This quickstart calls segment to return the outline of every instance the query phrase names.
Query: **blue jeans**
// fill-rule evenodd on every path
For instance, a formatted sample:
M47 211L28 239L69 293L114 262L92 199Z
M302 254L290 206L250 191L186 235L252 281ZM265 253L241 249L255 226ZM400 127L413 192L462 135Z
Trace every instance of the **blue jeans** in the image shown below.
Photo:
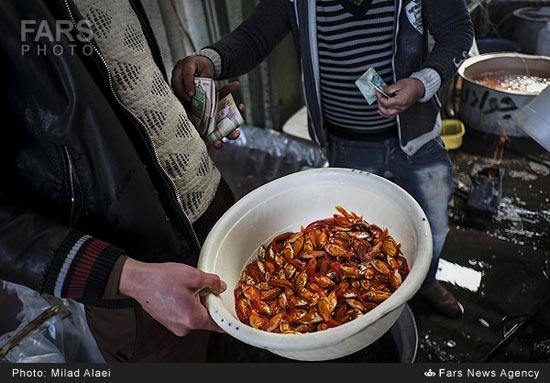
M354 168L371 172L391 180L402 187L415 198L424 211L429 221L433 237L433 254L430 269L422 286L423 290L435 286L439 258L449 229L448 218L448 206L453 194L452 165L449 157L441 139L437 138L427 143L413 155L409 156L402 151L397 138L374 142L354 141L329 135L328 158L330 165L334 167Z

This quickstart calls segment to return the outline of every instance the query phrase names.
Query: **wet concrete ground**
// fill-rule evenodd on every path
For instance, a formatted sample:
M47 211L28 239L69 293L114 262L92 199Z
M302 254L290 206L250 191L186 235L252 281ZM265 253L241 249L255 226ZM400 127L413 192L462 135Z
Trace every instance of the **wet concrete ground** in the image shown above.
M502 161L496 165L504 169L502 192L498 211L490 221L473 220L466 213L466 204L473 176L481 167L489 165L498 137L470 133L466 134L462 148L449 152L454 166L454 178L457 191L449 210L451 227L443 253L439 278L450 282L443 282L465 306L465 315L457 320L448 319L434 313L426 302L418 296L409 302L415 317L419 337L416 362L480 362L488 359L489 353L502 338L503 332L517 326L550 292L550 283L542 272L543 263L550 257L550 154L530 139L513 139L506 149ZM214 154L214 159L238 197L272 179L299 170L300 164L294 159L267 156L256 148L248 153L242 150L234 151L228 144L221 153ZM550 362L550 302L518 329L505 347L498 349L490 360L504 362ZM230 356L226 361L283 361L278 357L264 351L250 348L235 340L229 340ZM376 344L375 354L389 354L375 357L368 351L362 361L390 361L391 341L384 345ZM264 172L266 168L276 168L276 174L270 171ZM247 153L251 157L242 162Z
M419 334L419 347L416 362L475 362L487 360L488 353L502 338L503 333L519 323L550 294L550 283L542 272L545 260L550 259L550 154L530 139L512 139L499 166L505 169L501 199L497 214L483 227L480 222L472 221L466 213L467 194L471 187L471 176L482 166L490 165L490 160L497 137L470 133L465 136L464 144L460 149L450 152L454 167L454 177L457 190L450 211L451 230L441 257L450 263L443 262L443 269L440 275L455 282L445 284L465 306L465 315L459 320L447 319L433 313L422 298L416 297L410 303L415 316ZM494 354L493 361L510 362L550 362L550 301L546 303L515 335L507 345ZM470 269L460 269L456 265Z

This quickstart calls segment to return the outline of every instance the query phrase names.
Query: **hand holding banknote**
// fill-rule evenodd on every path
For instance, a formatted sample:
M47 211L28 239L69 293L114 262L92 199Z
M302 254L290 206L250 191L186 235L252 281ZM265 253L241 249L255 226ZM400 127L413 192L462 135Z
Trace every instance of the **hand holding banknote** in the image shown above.
M188 110L193 107L191 105L196 97L197 90L200 91L197 86L196 78L211 79L214 77L214 67L210 59L206 57L198 55L192 55L178 61L172 72L172 76L171 85L176 95L183 103L187 105L188 114L200 115L195 108L195 112ZM220 89L219 95L220 100L226 97L230 94L235 94L240 91L240 82L232 82ZM234 140L238 138L240 134L240 130L234 130L226 136L229 140ZM223 140L216 140L210 145L216 149L221 149L223 146ZM202 128L200 122L192 121L195 126L200 126L196 129L201 133L201 129L204 129L204 120ZM237 109L244 115L245 109L244 104L239 104ZM205 94L209 94L208 90L205 90ZM196 104L194 107L201 106Z
M195 94L195 83L194 81L196 77L210 78L214 78L214 66L211 60L206 57L198 55L192 55L180 60L179 60L173 69L171 84L177 97L183 102L190 102Z
M230 139L236 139L239 135L238 127L244 124L244 120L241 114L244 110L244 105L241 104L241 108L238 108L231 93L224 97L220 93L220 100L218 103L217 112L215 117L216 125L216 129L207 136L206 142L211 144L220 143L213 147L221 148L223 145L222 138L227 137ZM236 136L233 132L237 132Z
M229 95L236 94L240 91L240 82L236 81L231 82L220 89L219 96L222 100ZM238 129L234 129L230 134L225 137L230 140L234 140L238 139L240 135L240 131ZM223 146L223 142L222 139L212 142L212 146L216 149L221 149ZM238 107L239 112L240 110L241 116L245 114L246 108L244 104L240 103Z
M215 81L209 78L195 77L195 94L189 102L184 103L189 119L195 127L200 135L207 144L219 149L223 146L222 138L227 137L230 139L235 139L239 137L238 127L244 124L244 120L241 114L244 112L244 104L238 107L231 93L238 92L240 85L238 82L231 83L224 87L218 93Z
M378 110L381 115L388 118L393 118L398 114L404 111L423 97L425 90L422 82L416 79L408 78L402 79L393 84L388 86L372 66L355 83L367 101L370 106L376 101L378 102Z
M370 106L377 100L377 92L384 92L383 90L387 85L374 68L370 67L355 83L367 101ZM387 98L390 96L386 94Z
M381 115L387 118L393 118L407 109L423 97L425 91L423 83L420 80L412 78L404 78L391 85L384 88L384 92L395 93L395 97L387 98L378 91L376 95L378 103L378 110Z

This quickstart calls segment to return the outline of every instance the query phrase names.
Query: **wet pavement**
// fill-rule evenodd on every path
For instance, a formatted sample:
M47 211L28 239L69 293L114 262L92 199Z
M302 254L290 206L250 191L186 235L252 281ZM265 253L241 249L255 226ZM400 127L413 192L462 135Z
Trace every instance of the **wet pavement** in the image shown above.
M502 160L495 165L504 170L501 196L497 212L488 220L481 219L479 214L466 214L467 201L473 177L482 167L493 165L491 158L499 138L471 131L466 134L462 147L449 153L453 162L456 192L449 211L451 228L443 253L438 277L464 305L465 315L457 320L448 319L434 313L422 297L417 296L409 302L415 317L419 340L415 362L479 362L491 360L498 362L550 362L550 299L541 304L550 293L550 284L543 272L544 262L550 258L550 154L529 138L518 138L507 144ZM228 144L221 153L214 154L214 160L238 197L276 176L281 176L299 170L300 166L312 166L306 162L308 147L302 158L285 158L284 163L291 166L282 166L277 155L267 160L264 152L258 160L259 147L247 154L242 148L235 151ZM263 351L253 350L235 341L230 341L230 347L234 352L230 361L278 361L278 357ZM386 339L377 344L375 354L391 353L392 347L379 347ZM373 360L371 353L361 361L390 361L387 354ZM507 331L514 336L506 338L507 344L497 346ZM270 164L278 168L275 174L264 169ZM240 161L239 166L234 166L235 161Z
M444 261L438 278L450 281L445 284L465 306L465 315L457 320L447 319L433 313L422 298L416 297L410 303L415 315L419 336L418 362L479 362L489 360L505 362L550 362L550 299L543 303L550 293L550 284L543 272L543 265L550 256L550 154L530 139L512 139L504 153L503 159L497 166L504 169L501 198L497 213L488 221L473 219L467 212L466 205L472 177L481 167L491 165L491 158L498 137L471 132L465 136L464 144L460 149L450 152L454 168L454 178L457 191L450 209L451 228L442 256ZM494 346L503 339L503 333L514 329L514 325L519 327L507 344L490 354Z

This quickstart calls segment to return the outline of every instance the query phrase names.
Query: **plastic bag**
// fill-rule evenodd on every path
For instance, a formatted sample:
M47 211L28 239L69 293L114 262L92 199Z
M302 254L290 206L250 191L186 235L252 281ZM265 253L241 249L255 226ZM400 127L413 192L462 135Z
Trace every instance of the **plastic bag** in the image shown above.
M100 363L104 361L90 332L85 317L84 306L72 300L61 300L71 314L63 318L59 314L46 321L39 329L32 332L7 354L5 358L9 363L62 363L66 362L85 363ZM39 315L52 306L37 292L22 286L5 282L3 288L9 293L16 294L23 306L17 315L17 320L21 323L16 330L0 336L0 346L4 346L10 337Z
M242 126L238 129L242 132L238 140L226 142L222 150L211 150L210 155L237 198L274 179L308 168L319 168L328 166L328 162L317 145L305 140L272 130L249 126Z

